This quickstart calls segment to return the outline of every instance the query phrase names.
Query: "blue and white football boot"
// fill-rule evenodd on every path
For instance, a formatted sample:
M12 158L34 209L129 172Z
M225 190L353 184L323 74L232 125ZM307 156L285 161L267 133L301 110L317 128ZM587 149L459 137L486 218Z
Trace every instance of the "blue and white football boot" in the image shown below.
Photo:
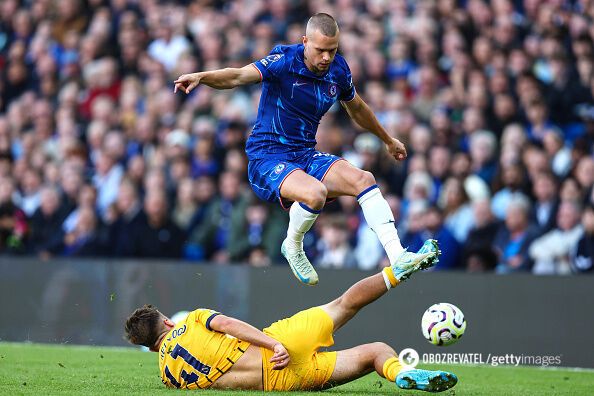
M302 250L295 253L289 253L284 240L281 246L281 253L287 260L292 271L297 279L304 284L311 286L316 285L319 280L318 275L310 261L306 256L304 251Z

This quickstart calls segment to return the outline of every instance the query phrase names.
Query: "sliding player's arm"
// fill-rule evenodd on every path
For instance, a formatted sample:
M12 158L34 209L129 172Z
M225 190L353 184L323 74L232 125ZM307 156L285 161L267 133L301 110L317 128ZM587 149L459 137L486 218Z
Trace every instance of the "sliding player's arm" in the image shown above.
M407 155L405 147L403 143L397 139L390 136L379 122L375 115L368 105L363 100L356 92L353 99L349 101L341 101L341 105L345 108L352 120L362 128L371 132L383 141L386 145L390 154L397 160L404 160Z
M274 364L273 369L278 370L285 368L289 363L290 357L286 349L281 343L265 334L261 331L250 325L240 320L220 314L213 317L209 324L210 329L233 336L239 339L250 343L256 346L263 347L273 351L275 353L269 361Z
M200 84L206 85L216 89L230 89L239 86L257 83L261 81L261 74L252 63L241 68L226 68L217 70L200 72L181 75L178 79L174 81L175 86L174 93L179 89L183 91L187 94Z

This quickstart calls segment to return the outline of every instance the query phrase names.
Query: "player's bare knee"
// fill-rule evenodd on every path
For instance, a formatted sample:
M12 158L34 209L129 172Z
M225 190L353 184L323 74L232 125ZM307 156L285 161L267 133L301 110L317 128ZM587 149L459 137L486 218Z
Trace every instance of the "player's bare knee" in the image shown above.
M387 344L383 342L375 342L370 344L369 345L371 350L374 357L379 355L386 354L391 354L395 353L395 352L392 347L391 347Z
M361 170L363 171L358 172L358 174L355 181L355 187L358 192L360 192L373 185L377 183L376 182L375 178L371 172L365 171Z
M345 296L341 296L332 302L336 308L335 309L339 310L345 315L354 315L357 311L358 309L349 302L349 299L345 298L343 297Z
M313 185L308 189L304 203L309 207L316 210L323 208L327 197L328 191L325 185L320 182Z

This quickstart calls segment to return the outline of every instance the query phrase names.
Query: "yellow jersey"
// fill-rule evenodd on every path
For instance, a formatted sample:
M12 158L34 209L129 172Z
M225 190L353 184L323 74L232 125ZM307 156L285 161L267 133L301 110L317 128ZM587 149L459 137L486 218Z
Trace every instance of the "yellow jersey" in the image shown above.
M197 309L189 314L186 319L176 324L174 328L164 336L159 349L159 365L162 382L169 387L195 389L204 389L209 387L223 374L228 371L249 347L249 343L219 332L213 331L210 327L210 321L220 313L207 309Z

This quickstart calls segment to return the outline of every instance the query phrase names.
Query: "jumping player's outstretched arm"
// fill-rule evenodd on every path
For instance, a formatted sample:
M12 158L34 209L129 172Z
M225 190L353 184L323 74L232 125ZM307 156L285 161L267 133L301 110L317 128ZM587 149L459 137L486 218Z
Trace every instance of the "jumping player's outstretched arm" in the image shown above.
M390 154L397 160L403 160L406 158L407 154L404 144L397 139L390 137L378 120L373 112L358 94L355 94L355 97L349 101L342 101L341 104L347 111L350 117L362 128L371 132L380 138L386 145Z
M276 340L268 336L259 330L247 323L234 318L219 314L213 317L209 324L212 330L227 334L254 345L272 350L274 354L269 362L274 363L273 369L280 370L286 367L290 361L290 357L288 352L282 344Z
M181 75L178 79L174 81L175 86L174 93L179 89L183 91L187 94L191 92L198 84L203 84L216 89L230 89L239 86L257 83L261 81L261 74L252 63L241 68L226 68L217 70L200 72Z

